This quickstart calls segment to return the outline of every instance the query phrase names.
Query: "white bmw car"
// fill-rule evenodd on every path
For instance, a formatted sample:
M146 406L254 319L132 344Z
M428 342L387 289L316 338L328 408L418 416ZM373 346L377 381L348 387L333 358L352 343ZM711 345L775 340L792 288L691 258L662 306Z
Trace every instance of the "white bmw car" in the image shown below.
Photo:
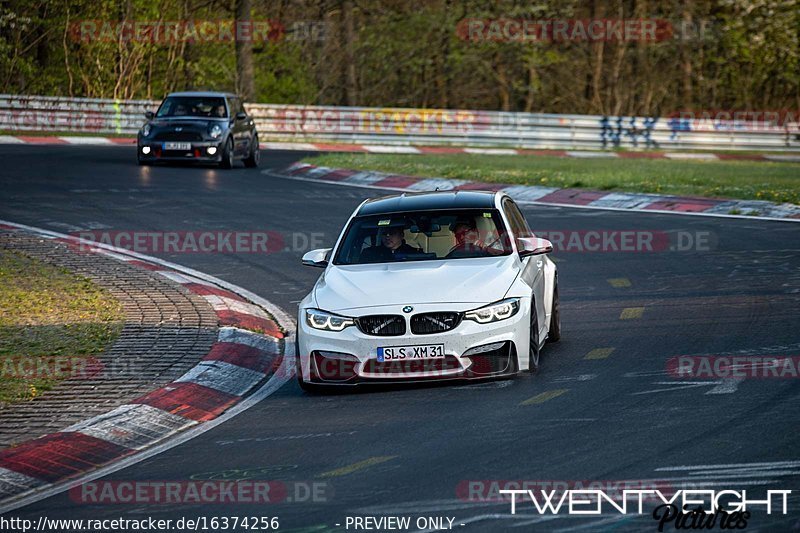
M481 379L507 376L538 369L540 351L545 342L560 339L559 303L556 265L548 258L552 243L535 237L513 199L502 193L475 191L448 191L396 195L367 200L354 211L333 249L317 249L304 255L302 263L325 269L312 290L299 305L297 344L297 376L301 387L307 390L329 385L350 386L368 383L414 382L450 379Z

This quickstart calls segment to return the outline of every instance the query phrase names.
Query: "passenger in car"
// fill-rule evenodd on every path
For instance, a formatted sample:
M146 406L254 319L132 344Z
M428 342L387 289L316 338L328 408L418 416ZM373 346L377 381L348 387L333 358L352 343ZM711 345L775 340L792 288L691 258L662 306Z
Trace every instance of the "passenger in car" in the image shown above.
M378 262L386 262L398 260L402 260L405 255L416 254L423 253L420 249L414 248L405 242L403 228L398 226L386 227L382 232L379 233L381 244L362 250L360 258L361 262L371 263Z
M453 232L456 244L449 252L446 257L451 258L482 257L488 255L480 240L480 236L476 225L474 219L463 218L455 221L450 227L451 231Z

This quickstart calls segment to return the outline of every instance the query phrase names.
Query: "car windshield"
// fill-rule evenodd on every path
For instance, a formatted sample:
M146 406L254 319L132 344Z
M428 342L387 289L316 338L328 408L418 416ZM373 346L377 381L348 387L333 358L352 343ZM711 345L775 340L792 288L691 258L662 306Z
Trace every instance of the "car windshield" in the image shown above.
M166 98L160 107L157 113L156 117L172 117L183 116L213 118L227 118L227 111L224 98L220 97L196 96L172 96Z
M467 209L469 210L418 211L358 217L352 220L338 249L333 263L337 265L347 265L377 263L471 258L507 255L511 253L511 246L499 212L494 209Z

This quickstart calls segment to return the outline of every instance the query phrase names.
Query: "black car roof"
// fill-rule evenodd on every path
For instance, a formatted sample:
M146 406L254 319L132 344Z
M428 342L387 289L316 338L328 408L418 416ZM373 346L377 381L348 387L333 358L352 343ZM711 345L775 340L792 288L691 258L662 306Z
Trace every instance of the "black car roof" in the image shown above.
M167 97L227 97L234 98L237 96L235 94L223 92L203 91L183 91L179 92L174 92L167 95Z
M361 216L410 211L449 209L494 208L496 193L491 191L471 191L444 191L413 193L406 193L370 199L364 203L356 215Z

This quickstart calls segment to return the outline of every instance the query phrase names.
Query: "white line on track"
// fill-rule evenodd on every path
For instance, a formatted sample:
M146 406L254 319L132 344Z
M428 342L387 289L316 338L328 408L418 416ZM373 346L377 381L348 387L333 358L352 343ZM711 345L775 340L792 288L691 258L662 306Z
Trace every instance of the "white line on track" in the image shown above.
M683 471L698 470L719 469L742 468L747 468L751 469L758 468L777 468L796 467L800 466L800 460L787 460L785 461L766 462L744 463L710 464L700 465L686 465L658 468L654 471Z

